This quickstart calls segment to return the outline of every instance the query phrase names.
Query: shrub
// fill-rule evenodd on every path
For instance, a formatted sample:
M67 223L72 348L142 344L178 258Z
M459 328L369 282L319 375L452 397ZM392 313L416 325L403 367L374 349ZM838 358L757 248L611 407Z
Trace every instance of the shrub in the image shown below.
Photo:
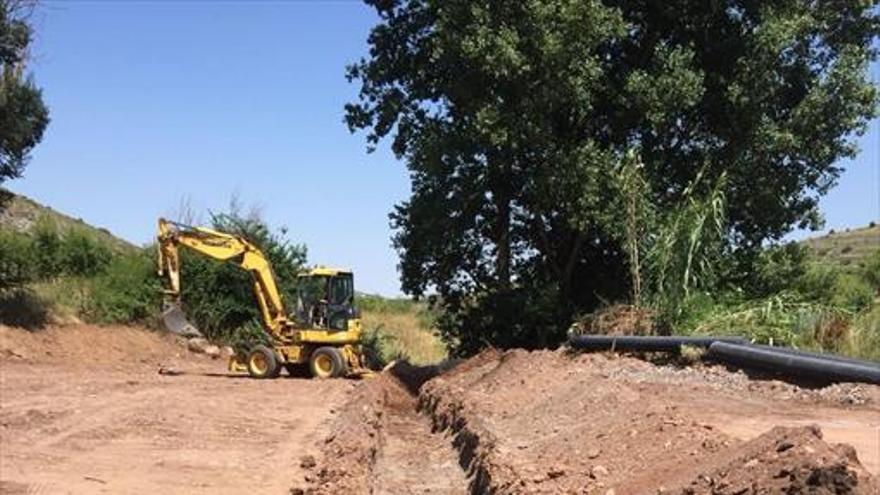
M838 267L830 263L814 262L809 265L801 277L793 283L793 288L808 299L816 301L830 301L834 295L835 289L839 280L843 273Z
M106 245L82 230L74 229L67 233L62 239L58 254L61 270L67 275L88 277L100 274L109 263L112 257L112 252Z
M703 316L702 320L693 332L699 334L719 334L743 335L756 342L777 345L809 346L826 339L818 338L827 334L830 327L838 328L840 322L848 322L851 313L836 308L821 304L805 301L798 294L784 293L762 299L752 300L736 305L719 305L711 312Z
M218 340L224 341L233 348L234 352L241 355L245 355L258 344L271 345L271 339L264 329L261 323L256 318L247 322L243 325L237 328L227 331L223 334L215 337Z
M35 265L34 254L29 237L25 235L9 231L0 231L0 291L21 286L34 278L36 274L34 269Z
M48 321L52 302L26 288L16 288L0 292L0 322L9 325L34 330L41 328Z
M855 275L846 273L839 276L833 288L833 293L829 301L831 306L843 308L856 312L868 308L874 300L875 291L868 282Z
M379 369L383 368L392 361L402 359L411 359L401 347L399 340L381 325L370 327L363 331L361 339L361 344L366 361L366 366L373 369Z
M740 284L748 297L755 298L762 298L788 290L796 280L805 275L808 249L796 243L788 243L783 245L772 246L760 251L753 260L749 260L750 265L741 280Z
M62 243L57 227L53 220L47 216L43 216L38 219L34 226L32 231L33 241L33 248L35 259L37 273L40 279L50 279L61 275L62 269L60 255Z
M876 291L880 291L880 249L877 249L867 258L862 273L864 280Z
M127 255L118 255L112 259L104 272L91 280L87 311L90 318L101 323L117 323L146 322L155 315L159 308L161 285L156 274L151 251L144 250L135 254Z

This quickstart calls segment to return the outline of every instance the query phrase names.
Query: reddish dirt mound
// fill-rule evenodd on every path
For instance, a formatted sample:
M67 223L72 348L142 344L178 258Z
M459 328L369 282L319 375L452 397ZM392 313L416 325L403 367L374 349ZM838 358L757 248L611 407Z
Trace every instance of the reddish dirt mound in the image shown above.
M701 385L700 380L680 380L671 387L666 380L676 372L630 358L610 359L600 355L583 355L572 358L558 352L512 352L484 354L427 382L421 389L421 408L433 419L436 429L454 432L454 441L469 471L472 492L529 493L650 493L680 485L680 493L780 493L781 488L812 493L876 493L869 476L849 449L831 447L810 429L779 429L748 443L722 433L717 425L692 412L703 407L725 410L732 415L750 413L725 392ZM730 392L750 401L769 401L759 386L757 392L738 390ZM798 410L809 416L807 401L793 399ZM865 432L873 431L869 418L880 418L870 409ZM777 450L783 440L797 447ZM746 483L744 492L734 481Z
M121 369L135 363L146 364L164 363L187 355L180 339L170 334L157 332L142 328L122 326L99 326L79 324L77 325L53 326L34 331L0 325L0 362L8 364L17 363L34 363L63 362L68 365L83 365Z
M688 473L692 480L671 491L689 494L708 494L717 495L753 493L799 493L822 494L878 493L880 489L869 477L859 463L853 449L845 444L830 446L822 440L821 429L814 427L789 428L777 427L740 447L726 451L690 471L700 471L696 474Z

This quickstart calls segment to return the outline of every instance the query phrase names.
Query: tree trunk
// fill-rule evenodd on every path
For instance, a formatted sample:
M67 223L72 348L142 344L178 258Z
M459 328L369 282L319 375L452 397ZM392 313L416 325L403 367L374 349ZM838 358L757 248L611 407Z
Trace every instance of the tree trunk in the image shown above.
M495 225L496 263L496 273L498 280L499 287L507 290L510 286L511 276L510 272L511 258L510 220L511 209L510 200L507 194L504 193L494 194L495 209L497 215Z

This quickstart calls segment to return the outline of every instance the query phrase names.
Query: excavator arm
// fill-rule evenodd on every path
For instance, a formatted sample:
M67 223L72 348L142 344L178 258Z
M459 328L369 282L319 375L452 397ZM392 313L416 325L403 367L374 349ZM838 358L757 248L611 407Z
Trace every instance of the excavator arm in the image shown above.
M175 333L201 335L199 331L185 319L181 308L180 263L179 246L183 246L195 252L213 259L232 263L251 274L253 281L253 288L259 307L264 327L275 339L281 340L281 330L289 324L282 298L269 262L260 249L241 237L201 227L190 226L159 218L158 231L158 273L168 281L162 316L168 329Z

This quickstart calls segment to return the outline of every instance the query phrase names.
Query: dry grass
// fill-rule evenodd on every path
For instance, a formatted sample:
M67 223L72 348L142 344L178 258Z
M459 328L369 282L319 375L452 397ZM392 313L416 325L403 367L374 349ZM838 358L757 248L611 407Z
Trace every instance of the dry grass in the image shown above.
M447 357L446 349L431 327L430 320L420 305L413 304L407 311L393 310L365 310L362 314L362 322L367 332L376 335L378 344L380 357L382 361L404 358L415 364L422 365L439 363Z
M856 268L861 267L867 258L880 247L880 226L874 225L860 228L848 229L813 238L805 239L802 243L809 247L816 257L821 260L835 262L845 267Z

